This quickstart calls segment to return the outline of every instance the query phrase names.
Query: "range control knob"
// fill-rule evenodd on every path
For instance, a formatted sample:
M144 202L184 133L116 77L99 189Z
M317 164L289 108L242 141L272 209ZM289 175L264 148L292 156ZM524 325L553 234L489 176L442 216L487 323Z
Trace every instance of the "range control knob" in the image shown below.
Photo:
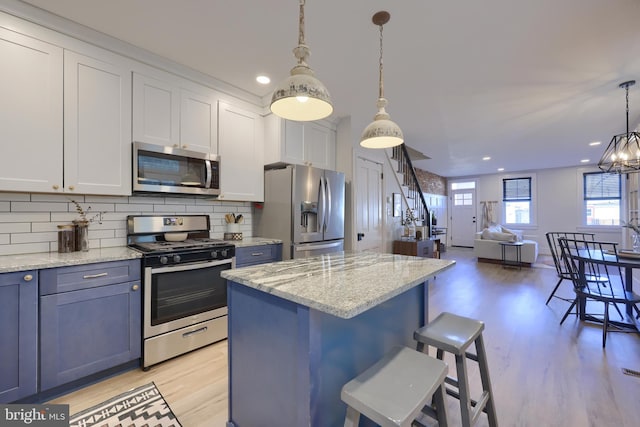
M228 253L228 250L225 249L221 251L222 257L226 258Z
M182 260L181 259L180 255L174 255L173 257L173 261L174 263L178 263Z
M161 256L159 260L161 265L162 263L163 265L168 263L168 257L164 256Z
M214 260L218 258L218 252L216 251L211 251L211 259L215 259Z

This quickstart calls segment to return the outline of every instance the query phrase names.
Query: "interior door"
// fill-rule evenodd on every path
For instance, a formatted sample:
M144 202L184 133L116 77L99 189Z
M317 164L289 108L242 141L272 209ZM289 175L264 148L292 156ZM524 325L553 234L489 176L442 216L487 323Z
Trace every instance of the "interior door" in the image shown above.
M475 189L463 189L459 190L451 190L451 205L452 209L451 222L449 225L449 229L452 246L473 247L474 239L474 235L476 231L476 205L475 200L476 198Z
M357 237L356 250L361 251L368 250L378 252L383 252L383 222L382 218L383 210L382 202L383 198L382 193L382 164L359 157L356 160L356 229Z

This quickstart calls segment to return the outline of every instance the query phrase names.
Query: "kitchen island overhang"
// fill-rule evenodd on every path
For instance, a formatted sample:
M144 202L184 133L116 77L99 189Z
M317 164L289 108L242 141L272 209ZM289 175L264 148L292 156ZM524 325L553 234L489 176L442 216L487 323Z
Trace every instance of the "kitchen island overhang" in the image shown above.
M342 385L374 363L395 345L413 346L413 331L428 321L428 279L453 266L456 261L373 253L348 253L342 252L310 258L286 261L227 271L222 274L228 281L229 329L229 426L284 425L338 426L343 424L346 406L339 400Z

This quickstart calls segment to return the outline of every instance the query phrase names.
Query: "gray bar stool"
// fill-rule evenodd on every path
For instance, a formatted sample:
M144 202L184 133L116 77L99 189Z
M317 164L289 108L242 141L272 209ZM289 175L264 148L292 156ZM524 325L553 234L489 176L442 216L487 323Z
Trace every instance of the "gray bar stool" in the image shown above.
M458 389L456 391L446 387L446 393L460 400L462 426L467 427L474 425L482 412L487 412L489 426L494 427L498 426L495 407L482 335L484 323L477 320L449 313L443 312L425 326L414 332L414 338L418 343L417 350L423 353L425 345L435 347L437 351L437 359L442 360L444 351L454 354L456 362L457 379L448 376L444 381ZM478 362L483 390L481 397L477 402L471 399L466 364L467 358ZM473 343L475 343L476 354L468 353L467 348Z
M438 420L438 426L447 426L444 384L448 369L444 362L407 347L398 346L394 348L375 364L343 386L340 398L348 405L344 427L357 427L361 414L383 427L400 426L410 426L422 412ZM432 398L436 408L431 407Z

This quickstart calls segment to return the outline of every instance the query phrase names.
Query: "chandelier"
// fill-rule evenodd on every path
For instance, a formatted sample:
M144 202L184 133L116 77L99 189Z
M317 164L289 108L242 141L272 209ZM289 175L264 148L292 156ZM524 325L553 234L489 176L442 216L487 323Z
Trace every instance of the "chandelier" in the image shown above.
M614 136L605 151L598 163L598 167L605 172L617 173L621 174L626 173L640 172L640 133L633 131L629 132L629 87L635 85L635 80L631 80L620 84L619 87L625 89L626 93L626 133Z

